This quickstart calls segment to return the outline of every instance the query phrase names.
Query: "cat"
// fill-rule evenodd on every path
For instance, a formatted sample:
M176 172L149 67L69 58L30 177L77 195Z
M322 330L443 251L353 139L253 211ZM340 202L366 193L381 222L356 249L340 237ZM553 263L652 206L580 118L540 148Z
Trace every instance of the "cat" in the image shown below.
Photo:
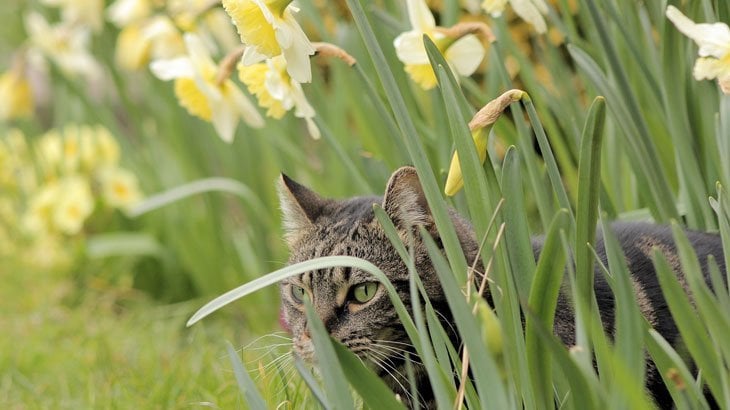
M410 300L408 270L374 216L373 205L380 204L401 233L421 224L440 244L437 231L415 169L411 167L402 167L393 173L389 180L383 197L369 196L338 200L324 198L283 174L278 187L286 241L290 250L290 263L331 255L348 255L368 260L380 268L389 278L406 307L410 310ZM282 319L292 334L294 353L306 361L311 361L314 353L307 327L303 304L304 295L308 296L329 334L363 359L369 360L380 377L409 405L410 390L404 367L406 352L413 357L414 351L385 290L372 276L360 270L345 267L307 273L284 280L280 285ZM655 247L662 251L674 269L678 270L678 260L670 227L643 223L625 223L614 223L611 227L622 245L639 307L649 323L671 343L677 342L678 332L662 295L650 256ZM423 243L417 238L412 246L416 269L433 306L443 319L444 326L458 347L458 335L449 324L451 316L440 284ZM705 272L707 255L713 255L724 272L725 268L720 235L687 231L688 238L696 250ZM561 291L555 321L554 333L569 347L575 343L573 314L570 301L565 291ZM477 258L478 246L471 224L450 208L449 213L465 256L470 264ZM596 267L595 292L602 318L608 332L612 332L614 302L612 293L601 272ZM647 388L660 408L671 408L671 397L652 363L647 361ZM419 394L419 403L429 408L435 406L424 367L416 364L414 368ZM599 231L595 245L599 257L607 264L602 237ZM535 258L539 256L542 243L540 237L532 239Z

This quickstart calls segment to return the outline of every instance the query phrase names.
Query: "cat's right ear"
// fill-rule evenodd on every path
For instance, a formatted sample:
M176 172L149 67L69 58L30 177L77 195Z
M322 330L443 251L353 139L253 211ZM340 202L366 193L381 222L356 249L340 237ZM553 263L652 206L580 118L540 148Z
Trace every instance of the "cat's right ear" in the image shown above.
M408 166L400 168L393 173L388 181L383 201L383 208L396 226L402 229L409 229L415 226L422 225L428 228L433 225L433 220L418 176L415 168Z
M314 222L321 214L326 201L313 191L298 183L282 173L277 187L283 216L283 223L284 229L288 237L296 236L296 233L312 226Z

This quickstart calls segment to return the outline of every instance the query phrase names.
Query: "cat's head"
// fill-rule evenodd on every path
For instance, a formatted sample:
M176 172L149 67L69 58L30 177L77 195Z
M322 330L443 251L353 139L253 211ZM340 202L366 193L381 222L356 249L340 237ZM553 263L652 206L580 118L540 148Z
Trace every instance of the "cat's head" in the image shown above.
M419 239L415 226L423 226L440 243L431 214L415 169L411 167L404 167L397 170L390 178L383 197L359 197L342 200L326 199L282 174L279 190L287 241L290 249L290 264L322 256L337 255L355 256L370 261L381 269L393 284L406 306L410 307L408 270L374 216L373 204L381 205L403 237L408 238L408 232L413 233L412 251L416 260L416 268L433 304L445 308L443 293L424 246ZM295 353L305 359L311 359L313 350L308 330L303 301L304 295L308 296L329 333L361 357L382 363L402 361L403 351L410 351L408 339L384 287L371 275L361 270L348 268L334 268L308 272L282 281L281 292L283 316L292 333ZM457 228L465 243L472 244L471 231L466 225Z

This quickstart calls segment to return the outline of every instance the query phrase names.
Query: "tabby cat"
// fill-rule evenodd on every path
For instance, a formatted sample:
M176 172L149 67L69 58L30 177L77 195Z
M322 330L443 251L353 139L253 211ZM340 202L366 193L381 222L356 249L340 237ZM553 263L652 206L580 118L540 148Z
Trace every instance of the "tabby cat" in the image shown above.
M290 264L326 255L349 255L365 259L377 265L389 278L406 306L410 309L408 271L374 216L373 204L381 204L398 229L404 232L418 225L425 227L440 244L435 226L415 170L411 167L404 167L397 170L389 180L384 197L357 197L343 200L325 199L284 175L280 177L279 192L287 242L291 251ZM305 360L312 360L313 350L303 308L303 298L307 295L329 333L363 359L368 359L390 387L406 402L410 393L404 369L405 352L413 353L409 339L383 287L368 273L352 268L333 268L309 272L284 280L280 287L283 319L292 333L294 353ZM625 254L638 304L648 322L672 344L677 340L678 332L663 298L650 257L653 247L659 248L678 272L678 260L670 228L643 223L617 223L612 226ZM418 240L413 245L416 267L431 302L440 315L458 347L458 336L449 325L450 313L440 284L423 243ZM688 237L695 248L706 272L706 257L712 254L725 271L719 235L687 232ZM555 322L555 333L569 346L574 344L574 323L569 298L561 291ZM601 272L595 271L595 293L607 332L612 333L614 303L612 293ZM473 262L477 255L478 245L470 224L451 209L450 214L460 242L468 261ZM671 397L653 365L648 363L647 386L661 408L671 408ZM426 374L422 366L415 365L420 404L431 407L435 405ZM599 233L595 246L600 257L606 263L605 250ZM536 258L541 248L540 239L532 239Z

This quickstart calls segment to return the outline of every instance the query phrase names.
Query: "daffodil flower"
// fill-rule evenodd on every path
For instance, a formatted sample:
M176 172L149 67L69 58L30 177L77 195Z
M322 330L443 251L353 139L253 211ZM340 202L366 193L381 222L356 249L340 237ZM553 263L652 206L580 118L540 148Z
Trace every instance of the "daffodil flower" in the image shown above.
M103 24L103 12L104 0L41 0L41 3L47 6L58 7L61 11L61 17L62 21L72 24L81 24L90 28L95 32L99 32Z
M317 140L320 136L320 132L313 120L316 113L306 98L300 83L288 75L287 69L287 61L280 55L264 62L248 66L239 63L239 78L257 98L260 106L267 109L267 116L278 119L283 117L286 112L294 108L294 115L305 120L311 136Z
M668 6L666 16L676 26L678 30L691 39L699 46L699 56L694 65L693 73L695 80L717 79L723 93L730 94L730 27L724 23L695 23L673 6Z
M547 14L548 8L544 0L484 0L482 3L482 8L493 17L499 17L503 12L508 2L518 16L533 26L538 33L544 33L548 30L543 15Z
M102 172L100 180L102 187L102 192L105 200L110 206L126 210L138 202L142 197L140 190L139 190L137 177L130 171L118 167L106 169Z
M108 20L115 24L117 27L122 28L134 23L138 23L144 20L150 16L152 12L152 5L150 0L117 0L107 8L106 12Z
M102 77L102 68L89 51L90 32L87 28L61 24L52 26L47 22L43 16L34 11L26 15L25 22L26 27L32 47L31 52L39 52L51 60L65 73L73 75L78 74L85 76L89 82L98 83Z
M472 34L467 34L458 38L451 37L438 30L433 16L424 0L408 0L407 7L412 30L400 34L394 41L394 46L399 60L405 64L405 70L415 82L425 89L432 89L437 83L436 76L430 64L423 42L423 34L427 35L432 39L444 56L451 69L460 75L469 76L477 69L485 54L485 50L480 41Z
M287 71L290 77L301 83L311 82L311 69L309 58L315 51L309 40L295 19L293 13L299 10L291 5L292 0L222 0L223 7L230 16L236 26L242 42L247 46L243 56L243 65L251 65L282 54L287 63Z
M237 123L240 117L252 127L263 127L263 119L256 109L234 82L227 78L223 79L218 79L218 68L211 58L207 50L199 38L194 34L188 33L183 37L189 55L173 59L153 61L150 67L154 74L162 80L175 80L175 93L179 102L190 114L211 122L223 141L232 142Z
M523 91L514 89L506 92L497 98L491 101L475 114L469 125L480 162L484 164L487 154L487 147L488 137L493 125L501 115L508 105L521 99L528 95ZM445 188L445 194L449 196L455 195L463 186L463 178L458 153L454 152L447 177Z

